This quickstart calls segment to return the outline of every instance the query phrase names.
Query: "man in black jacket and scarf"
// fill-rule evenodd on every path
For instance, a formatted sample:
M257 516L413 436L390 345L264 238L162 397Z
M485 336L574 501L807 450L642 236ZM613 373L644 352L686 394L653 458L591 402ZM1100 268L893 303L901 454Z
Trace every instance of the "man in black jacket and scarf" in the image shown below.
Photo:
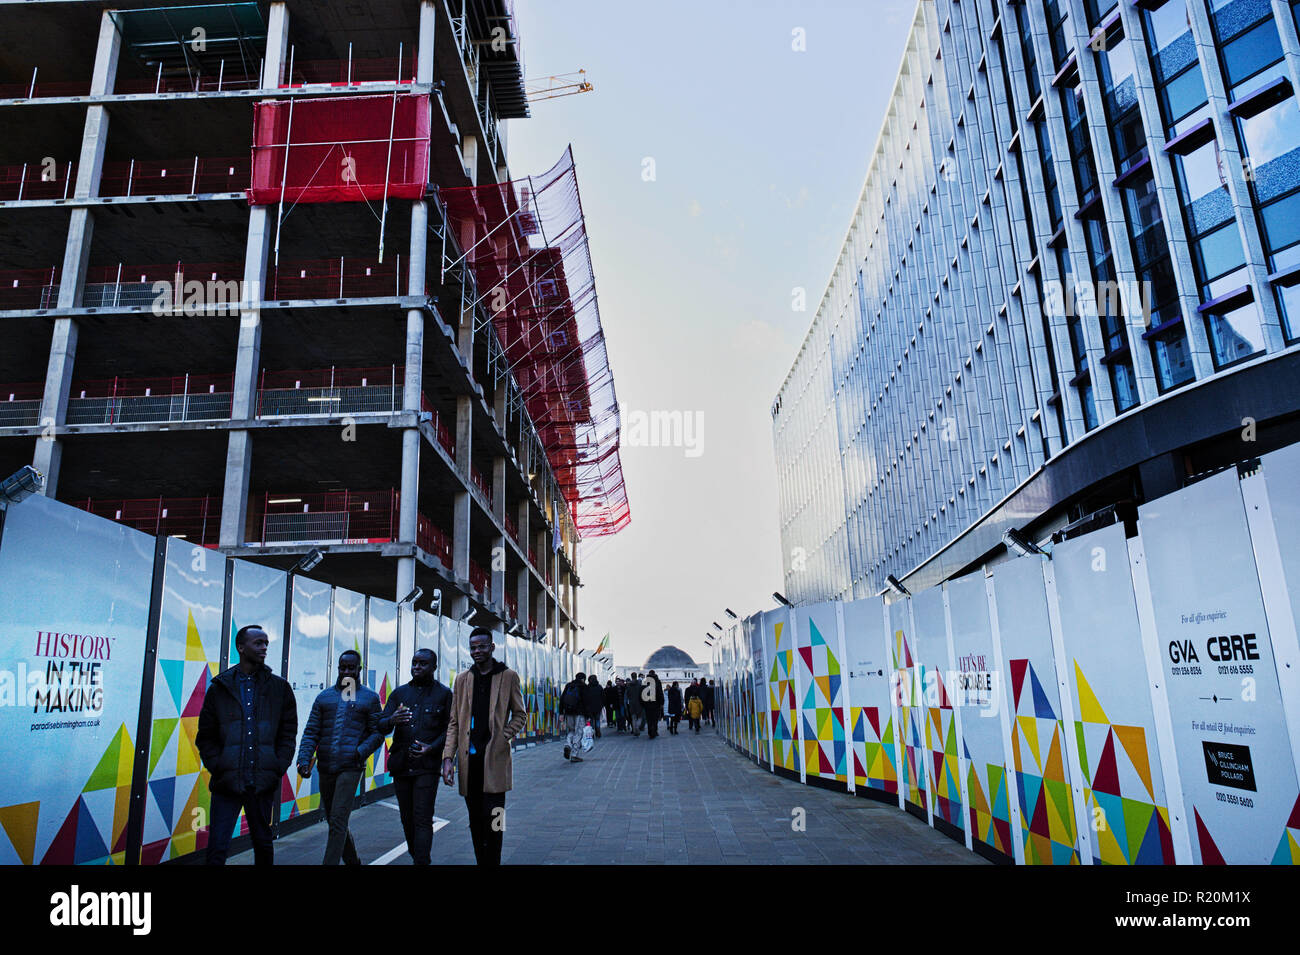
M234 644L241 661L213 679L206 691L199 718L195 742L204 767L210 772L211 807L206 859L208 865L224 865L239 812L243 808L253 842L255 865L273 865L272 820L280 781L293 761L297 730L296 702L290 685L264 665L270 638L260 626L247 626L237 632Z
M433 833L432 825L443 750L452 708L452 691L433 678L438 659L431 649L416 650L411 662L411 681L390 693L379 724L380 734L393 733L393 742L389 752L388 770L392 775L408 849L414 865L429 865Z
M324 813L328 823L328 837L322 865L338 865L341 859L349 865L361 865L348 824L359 783L364 774L367 759L382 743L384 735L379 732L380 702L378 695L360 684L361 656L356 650L346 650L339 657L337 682L319 694L313 704L299 748L298 775L304 778L311 776L313 759L319 757L320 789Z

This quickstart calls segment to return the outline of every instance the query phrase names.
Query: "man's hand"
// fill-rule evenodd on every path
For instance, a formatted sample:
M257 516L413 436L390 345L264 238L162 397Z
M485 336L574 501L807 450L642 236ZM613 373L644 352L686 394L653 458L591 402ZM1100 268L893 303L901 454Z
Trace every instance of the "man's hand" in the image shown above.
M405 703L401 703L393 714L393 722L397 724L404 725L411 723L413 720L413 712L407 707Z
M311 769L309 765L300 763L297 767L297 772L300 778L305 778L310 777Z
M454 779L454 767L453 760L449 758L444 758L442 766L442 776L444 783L448 786L452 786Z
M410 751L413 756L422 756L429 752L432 748L430 744L422 742L418 740L413 740L410 746Z

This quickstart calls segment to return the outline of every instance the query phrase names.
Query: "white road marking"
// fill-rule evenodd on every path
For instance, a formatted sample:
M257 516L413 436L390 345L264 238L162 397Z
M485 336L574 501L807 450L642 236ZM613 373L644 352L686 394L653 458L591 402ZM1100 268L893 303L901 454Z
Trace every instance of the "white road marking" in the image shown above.
M371 865L388 865L407 851L407 845L405 840L369 864ZM449 824L449 820L434 816L433 821L433 829L434 833ZM398 808L386 801L378 804Z

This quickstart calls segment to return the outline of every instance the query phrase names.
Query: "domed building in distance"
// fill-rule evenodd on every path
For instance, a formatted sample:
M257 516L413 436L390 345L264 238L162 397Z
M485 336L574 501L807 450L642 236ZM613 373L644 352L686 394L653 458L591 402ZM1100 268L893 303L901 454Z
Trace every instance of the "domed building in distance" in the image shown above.
M641 666L617 666L616 671L619 677L628 678L631 673L644 674L651 669L655 670L656 674L665 685L675 680L688 682L696 677L707 676L707 666L698 664L684 651L672 645L666 645L653 652Z

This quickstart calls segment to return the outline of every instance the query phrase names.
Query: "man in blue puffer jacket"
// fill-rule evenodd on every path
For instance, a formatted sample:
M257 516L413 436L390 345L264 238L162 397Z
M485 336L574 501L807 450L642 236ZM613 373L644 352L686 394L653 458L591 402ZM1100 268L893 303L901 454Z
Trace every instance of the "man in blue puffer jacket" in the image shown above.
M319 759L320 787L323 809L328 822L328 838L322 865L339 865L340 859L349 865L359 865L360 861L348 825L359 783L365 771L366 760L383 742L379 727L381 705L378 695L360 684L361 656L355 650L346 650L339 656L337 683L319 694L314 702L301 742L298 757L298 772L301 777L309 777L314 757Z

